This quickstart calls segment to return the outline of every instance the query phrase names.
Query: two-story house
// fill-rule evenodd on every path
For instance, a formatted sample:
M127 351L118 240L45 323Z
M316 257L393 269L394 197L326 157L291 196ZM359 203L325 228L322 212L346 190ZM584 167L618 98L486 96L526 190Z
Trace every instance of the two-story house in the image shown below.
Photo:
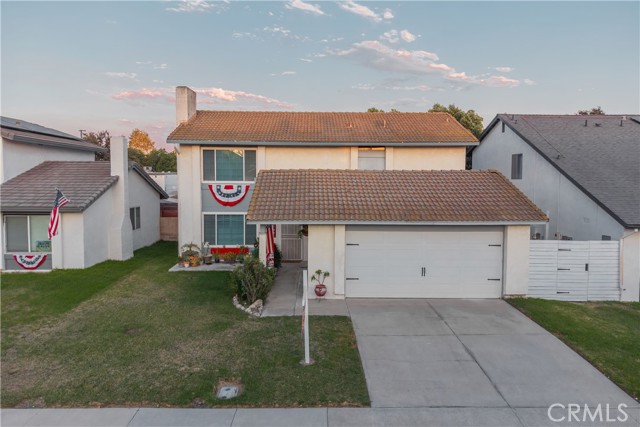
M196 111L196 93L186 87L176 88L176 128L167 139L178 150L179 244L207 241L215 247L252 246L258 237L264 258L265 225L277 225L276 243L281 245L284 259L299 260L307 257L309 269L330 271L327 297L435 297L498 298L504 295L526 294L527 279L529 226L546 222L546 216L500 173L489 171L464 171L466 148L479 144L475 137L447 113L363 113ZM309 230L307 239L297 236L302 228Z

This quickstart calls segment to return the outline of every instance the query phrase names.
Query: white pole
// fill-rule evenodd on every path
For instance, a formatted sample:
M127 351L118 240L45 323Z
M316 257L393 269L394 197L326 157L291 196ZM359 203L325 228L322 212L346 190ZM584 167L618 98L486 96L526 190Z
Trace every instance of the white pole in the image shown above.
M308 308L308 272L305 268L303 271L303 305L304 327L304 348L305 352L304 361L304 365L310 365L311 361L309 351L309 331Z

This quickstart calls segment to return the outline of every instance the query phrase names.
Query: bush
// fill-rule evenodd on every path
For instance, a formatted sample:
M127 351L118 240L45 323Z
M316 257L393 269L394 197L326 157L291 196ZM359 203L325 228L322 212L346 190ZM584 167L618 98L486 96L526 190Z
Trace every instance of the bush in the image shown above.
M259 299L266 300L275 280L276 270L268 268L262 264L259 260L250 256L246 256L242 264L235 267L231 274L231 282L240 301L247 304L251 304Z
M276 244L274 242L274 266L277 268L281 268L282 262L282 254L280 250Z

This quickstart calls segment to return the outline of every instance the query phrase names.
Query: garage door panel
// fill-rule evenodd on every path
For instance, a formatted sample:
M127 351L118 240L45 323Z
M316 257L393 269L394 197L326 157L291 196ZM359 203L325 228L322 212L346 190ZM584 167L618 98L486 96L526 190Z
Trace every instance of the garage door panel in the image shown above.
M346 296L351 297L410 298L499 298L502 293L502 228L440 227L399 227L347 227L346 270Z

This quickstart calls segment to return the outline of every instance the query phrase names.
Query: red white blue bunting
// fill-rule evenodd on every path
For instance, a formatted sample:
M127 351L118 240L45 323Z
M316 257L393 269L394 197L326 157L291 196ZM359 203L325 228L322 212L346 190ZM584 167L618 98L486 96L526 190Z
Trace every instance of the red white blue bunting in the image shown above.
M34 270L41 266L47 258L47 254L31 254L27 255L14 255L13 257L16 263L24 269L29 270Z
M208 187L215 200L223 206L234 206L240 203L245 197L249 189L250 185L234 185L228 184L224 185L218 184L209 184Z

